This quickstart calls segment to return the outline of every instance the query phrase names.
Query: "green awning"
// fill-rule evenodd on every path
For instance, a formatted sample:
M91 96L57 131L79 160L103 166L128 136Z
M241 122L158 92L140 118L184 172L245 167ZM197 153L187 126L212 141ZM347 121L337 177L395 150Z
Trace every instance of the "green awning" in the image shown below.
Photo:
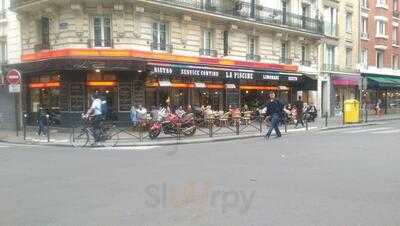
M385 88L393 88L400 87L400 77L399 79L395 78L383 77L375 77L370 76L372 77L368 77L369 81L372 83L371 85L380 87Z

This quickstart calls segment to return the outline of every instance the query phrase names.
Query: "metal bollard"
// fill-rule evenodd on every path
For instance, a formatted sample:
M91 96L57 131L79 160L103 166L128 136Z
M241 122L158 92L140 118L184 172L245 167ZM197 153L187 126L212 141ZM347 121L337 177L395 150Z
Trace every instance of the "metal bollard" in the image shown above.
M366 106L365 108L365 123L369 122L368 121L368 110Z
M180 140L181 138L181 123L177 123L177 140Z
M211 120L210 120L208 124L209 124L209 137L213 137L213 124Z
M325 116L325 127L328 127L328 113L326 112L324 116Z
M46 122L46 126L47 128L46 127L47 137L47 142L50 142L50 127L49 118L49 114L47 114L46 117L47 118Z
M23 125L23 139L26 140L26 129L27 119L27 115L25 112L24 116Z
M306 130L308 131L309 130L308 119L306 119Z
M284 126L285 133L287 133L288 129L287 131L287 123L285 121Z
M261 115L259 118L260 125L259 130L260 128L260 134L262 134L262 130L263 122Z
M236 119L236 135L239 135L240 133L240 119Z

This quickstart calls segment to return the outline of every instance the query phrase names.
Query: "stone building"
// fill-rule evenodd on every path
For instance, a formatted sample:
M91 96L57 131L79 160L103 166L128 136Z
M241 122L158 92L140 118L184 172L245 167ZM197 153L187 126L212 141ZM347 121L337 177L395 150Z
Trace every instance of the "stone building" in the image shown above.
M169 0L127 0L123 1L101 0L43 0L39 1L15 0L13 7L20 17L22 40L22 64L7 64L7 69L16 68L23 73L23 109L33 115L42 107L62 115L66 124L89 106L91 94L98 92L106 99L110 109L124 119L132 105L140 104L148 108L169 103L173 107L190 105L194 106L209 105L216 110L225 110L230 106L248 106L254 109L263 105L267 99L267 93L274 90L285 103L293 102L299 94L310 100L317 89L319 46L324 35L320 12L321 4L318 0Z

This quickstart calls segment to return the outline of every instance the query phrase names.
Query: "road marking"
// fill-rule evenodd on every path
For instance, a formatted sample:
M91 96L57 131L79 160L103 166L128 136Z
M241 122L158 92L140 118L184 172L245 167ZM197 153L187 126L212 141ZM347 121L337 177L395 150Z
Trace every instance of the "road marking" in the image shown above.
M394 129L392 130L387 130L383 131L373 132L373 134L387 134L396 133L400 133L400 129Z
M158 146L133 146L131 147L101 147L95 148L93 149L100 150L105 150L116 151L120 150L133 151L150 150L155 149L160 147Z
M351 134L362 133L367 132L378 131L383 130L392 129L392 127L379 127L381 128L377 128L361 129L348 131L340 132L346 134Z
M11 146L4 146L0 145L0 148L6 148Z

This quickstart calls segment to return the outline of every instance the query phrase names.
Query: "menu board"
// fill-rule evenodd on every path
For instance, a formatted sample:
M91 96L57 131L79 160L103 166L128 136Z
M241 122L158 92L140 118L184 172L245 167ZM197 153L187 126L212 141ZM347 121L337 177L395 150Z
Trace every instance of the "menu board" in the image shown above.
M227 106L238 107L240 107L239 101L240 99L240 94L238 89L226 89L226 100Z
M68 84L62 83L61 82L59 98L60 106L60 111L64 111L65 112L69 111L68 93Z
M144 95L145 97L144 90L144 85L142 81L134 81L133 85L134 87L133 94L134 104L137 105L144 105L145 100Z
M70 85L70 99L71 111L84 111L84 84L80 83L75 83Z
M132 94L131 83L119 83L119 111L129 111L131 107L132 101Z

